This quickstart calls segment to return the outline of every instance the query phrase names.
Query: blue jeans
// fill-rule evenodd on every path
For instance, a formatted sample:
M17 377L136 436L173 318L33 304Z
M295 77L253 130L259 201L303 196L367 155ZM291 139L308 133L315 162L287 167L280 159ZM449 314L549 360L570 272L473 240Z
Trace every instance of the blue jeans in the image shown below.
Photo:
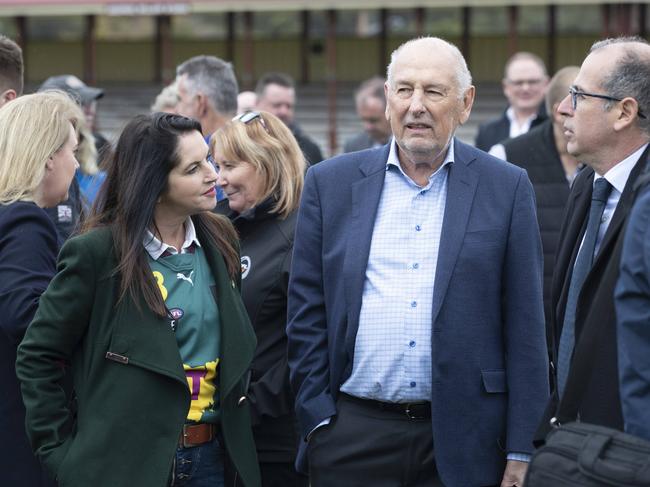
M177 448L176 453L172 481L171 485L174 487L224 487L224 450L216 437L212 442L189 448Z

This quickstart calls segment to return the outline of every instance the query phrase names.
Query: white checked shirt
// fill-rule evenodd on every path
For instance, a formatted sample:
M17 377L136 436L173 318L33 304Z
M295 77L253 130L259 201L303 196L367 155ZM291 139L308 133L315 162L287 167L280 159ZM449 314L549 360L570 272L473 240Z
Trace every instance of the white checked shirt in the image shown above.
M354 396L389 402L431 401L431 355L432 301L439 246L446 201L449 164L454 160L453 139L442 166L430 177L427 185L421 188L403 171L399 163L396 144L393 140L386 166L385 180L375 222L367 268L351 375L340 390Z

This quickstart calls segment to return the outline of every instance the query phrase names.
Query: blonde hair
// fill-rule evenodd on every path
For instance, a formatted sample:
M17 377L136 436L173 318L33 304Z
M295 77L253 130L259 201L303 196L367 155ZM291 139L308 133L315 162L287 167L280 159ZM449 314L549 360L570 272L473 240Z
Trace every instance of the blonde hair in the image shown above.
M271 211L284 218L298 207L303 186L306 162L295 138L289 129L280 119L268 112L262 111L260 115L264 122L254 118L246 124L236 119L230 122L216 132L211 138L211 150L214 154L216 146L227 160L249 162L263 178L263 194L258 203L270 196L274 196L275 204Z
M76 153L76 158L80 166L80 171L84 174L94 176L99 172L98 161L98 155L95 143L95 138L83 117L78 122L77 126L78 138L78 145Z
M34 201L35 194L45 175L46 162L54 154L63 147L69 136L69 123L76 127L78 121L83 119L83 114L74 101L65 93L52 90L21 97L7 104L0 109L0 204L7 204L19 201Z

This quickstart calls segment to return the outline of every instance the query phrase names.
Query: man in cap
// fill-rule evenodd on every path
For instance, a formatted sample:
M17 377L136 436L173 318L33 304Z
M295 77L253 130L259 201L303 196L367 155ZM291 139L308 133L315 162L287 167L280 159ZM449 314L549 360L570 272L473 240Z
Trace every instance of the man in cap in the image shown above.
M96 123L97 101L104 96L104 91L99 88L87 86L84 82L75 76L69 75L59 75L48 78L40 87L39 91L51 89L61 90L73 97L82 108L85 116L88 128L92 131L94 136L99 160L102 160L105 151L109 146L107 139L102 135L96 131Z
M53 90L59 90L63 91L73 98L80 106L84 113L88 129L92 131L95 120L97 100L104 95L103 90L88 86L74 75L57 75L49 78L41 85L38 91ZM70 186L68 198L54 207L45 209L54 222L62 240L66 240L77 228L83 211L82 194L78 179L74 178ZM108 146L106 139L99 134L93 132L99 160L101 160L102 153Z

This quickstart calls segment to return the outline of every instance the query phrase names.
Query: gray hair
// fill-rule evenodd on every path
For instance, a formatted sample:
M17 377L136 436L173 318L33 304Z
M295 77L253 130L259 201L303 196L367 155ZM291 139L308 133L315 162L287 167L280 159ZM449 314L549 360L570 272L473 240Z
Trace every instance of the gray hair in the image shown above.
M610 96L622 99L628 97L634 98L637 102L639 111L643 113L646 117L650 117L650 43L639 37L620 37L599 41L593 44L590 50L590 54L596 51L609 46L619 44L623 45L624 52L612 70L606 74L601 82L602 89ZM650 136L650 118L643 118L637 117L638 127L646 134ZM611 100L604 104L605 110L610 110L614 104Z
M468 68L465 60L459 49L453 44L443 39L436 37L419 37L421 38L412 39L402 44L391 53L391 60L387 68L387 78L389 86L392 82L393 66L397 58L401 51L415 43L423 41L434 43L442 43L456 59L456 76L459 92L459 97L462 98L467 90L471 87L472 79L471 74Z
M214 56L200 55L191 58L177 67L177 76L187 75L187 90L193 95L201 92L209 99L215 110L224 115L232 115L236 113L237 105L238 84L231 63L226 62Z

